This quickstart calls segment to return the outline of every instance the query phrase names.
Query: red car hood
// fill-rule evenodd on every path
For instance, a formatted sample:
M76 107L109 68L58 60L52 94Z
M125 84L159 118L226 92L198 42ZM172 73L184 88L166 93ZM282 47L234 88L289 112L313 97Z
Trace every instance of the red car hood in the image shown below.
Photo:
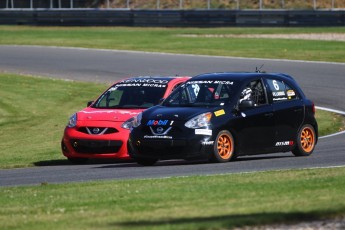
M127 120L132 117L136 116L138 114L144 110L142 109L135 109L131 110L125 109L127 110L121 109L96 109L88 107L82 110L77 113L77 119L81 121L86 121L84 120L93 121L108 121L123 122Z

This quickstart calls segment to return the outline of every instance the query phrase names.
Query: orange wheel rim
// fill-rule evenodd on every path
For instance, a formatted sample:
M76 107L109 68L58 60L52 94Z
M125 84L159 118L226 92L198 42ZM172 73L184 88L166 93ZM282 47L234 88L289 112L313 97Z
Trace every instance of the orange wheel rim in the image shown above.
M218 138L217 147L219 156L223 159L226 160L230 158L232 153L232 142L231 138L227 135L222 135Z
M312 151L314 147L315 139L314 131L310 128L307 127L303 129L301 133L301 147L302 147L304 151L308 153Z

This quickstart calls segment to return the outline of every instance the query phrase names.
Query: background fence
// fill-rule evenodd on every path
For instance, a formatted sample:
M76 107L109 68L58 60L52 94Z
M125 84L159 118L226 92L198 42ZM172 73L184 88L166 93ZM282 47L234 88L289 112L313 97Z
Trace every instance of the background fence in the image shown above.
M29 9L43 8L48 9L58 9L93 8L99 8L116 9L120 8L133 9L165 9L169 10L174 9L186 10L191 9L206 9L210 10L225 9L234 9L238 10L243 9L253 9L257 10L274 9L300 9L298 10L307 9L311 9L315 10L322 9L329 9L333 10L345 8L345 0L0 0L0 8L7 9L18 9L22 8Z
M13 25L26 25L87 26L152 26L167 27L171 26L176 27L223 27L230 26L234 27L253 26L282 27L315 26L345 26L345 10L330 11L330 10L253 10L138 10L90 9L55 9L46 10L42 9L30 10L15 10L0 10L0 24Z

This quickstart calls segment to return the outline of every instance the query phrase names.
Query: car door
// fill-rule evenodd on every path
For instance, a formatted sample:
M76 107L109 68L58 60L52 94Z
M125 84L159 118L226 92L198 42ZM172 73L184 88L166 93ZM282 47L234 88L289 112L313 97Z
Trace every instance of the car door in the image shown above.
M238 148L239 154L252 154L263 153L268 151L274 146L275 136L275 127L274 115L272 105L268 101L266 90L262 80L263 79L251 80L243 89L242 87L242 92L248 90L248 86L252 92L251 100L254 100L255 106L243 109L240 109L235 124L238 134Z
M303 121L304 117L304 105L303 100L301 100L297 90L293 89L286 81L274 79L267 79L267 82L271 96L271 100L273 105L273 109L275 122L276 134L276 147L285 146L292 146L297 134L299 128Z

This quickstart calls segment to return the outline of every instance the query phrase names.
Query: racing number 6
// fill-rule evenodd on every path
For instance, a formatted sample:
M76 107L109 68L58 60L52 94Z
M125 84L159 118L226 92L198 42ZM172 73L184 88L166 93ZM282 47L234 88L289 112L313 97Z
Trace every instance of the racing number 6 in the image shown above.
M275 89L278 90L279 90L279 85L276 80L273 80L272 82Z

